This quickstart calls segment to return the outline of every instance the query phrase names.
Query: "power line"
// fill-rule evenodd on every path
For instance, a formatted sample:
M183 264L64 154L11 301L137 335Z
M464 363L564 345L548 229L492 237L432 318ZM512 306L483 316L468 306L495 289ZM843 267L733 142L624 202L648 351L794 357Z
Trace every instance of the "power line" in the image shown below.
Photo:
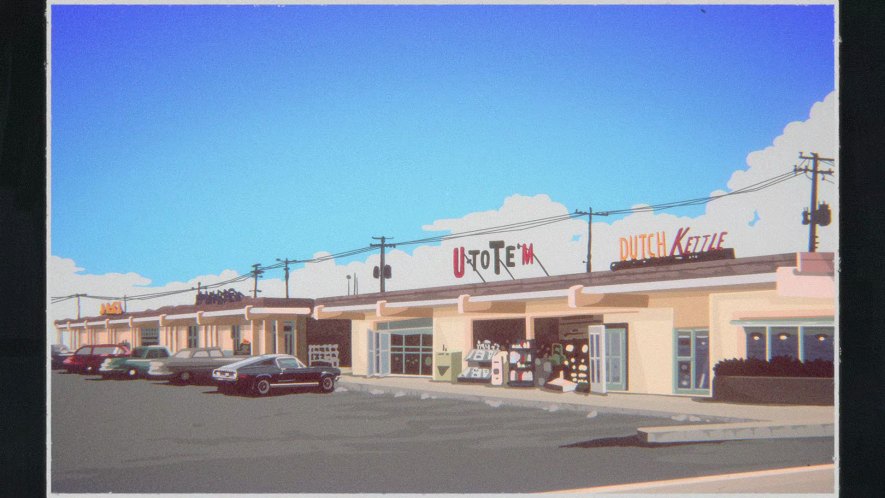
M708 203L726 197L755 192L769 188L794 178L803 171L796 169L727 193L653 205L602 211L575 212L530 220L442 235L411 240L397 243L398 246L425 244L476 236L516 232L537 228L590 215L588 223L592 227L592 215L606 216L631 213L649 212ZM263 271L285 267L288 271L288 265L298 263L308 264L349 257L370 252L379 247L379 243L363 247L308 259L286 259L267 266L253 265L253 270L245 274L220 282L203 286L208 289L245 281L250 278L255 278L255 288L252 296L257 296L257 278ZM128 301L136 301L160 298L195 291L194 287L183 289L149 293L124 297ZM121 300L123 297L105 296L92 296L85 294L73 294L52 298L52 305L71 299L84 297L105 300ZM803 164L812 159L799 156ZM819 162L831 162L831 159L819 158ZM386 247L395 247L391 244L385 244Z

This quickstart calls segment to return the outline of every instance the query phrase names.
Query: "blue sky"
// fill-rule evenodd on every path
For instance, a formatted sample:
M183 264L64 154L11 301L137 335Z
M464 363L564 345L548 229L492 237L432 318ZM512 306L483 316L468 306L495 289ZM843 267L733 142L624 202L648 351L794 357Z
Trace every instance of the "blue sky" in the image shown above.
M57 6L52 7L52 71L51 254L73 260L90 274L137 272L159 285L229 268L245 273L251 264L364 247L380 234L407 240L429 235L420 228L435 221L498 208L507 196L546 194L571 209L613 209L703 196L724 186L734 171L746 167L747 153L769 146L789 122L807 118L810 106L834 90L833 6L703 6L646 6L157 6Z

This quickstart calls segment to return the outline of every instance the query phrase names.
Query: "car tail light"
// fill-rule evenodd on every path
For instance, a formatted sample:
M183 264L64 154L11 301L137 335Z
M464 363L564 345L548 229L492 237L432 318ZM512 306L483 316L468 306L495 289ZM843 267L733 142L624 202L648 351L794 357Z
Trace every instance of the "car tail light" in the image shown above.
M72 356L71 356L67 358L62 362L65 364L72 364L73 362L74 357Z

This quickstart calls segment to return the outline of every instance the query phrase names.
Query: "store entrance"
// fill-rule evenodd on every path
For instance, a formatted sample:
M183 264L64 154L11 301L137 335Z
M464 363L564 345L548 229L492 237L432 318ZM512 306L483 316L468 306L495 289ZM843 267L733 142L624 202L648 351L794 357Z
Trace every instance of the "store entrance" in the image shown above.
M627 368L628 364L627 335L627 324L603 324L602 316L581 315L577 316L535 318L534 325L536 342L540 360L551 359L555 361L566 360L562 365L551 364L551 375L558 375L558 369L563 370L563 378L577 383L580 390L588 390L591 377L602 379L604 374L605 391L626 391L628 387ZM598 326L600 344L590 344L590 326ZM602 370L597 375L593 375L595 367Z
M513 319L473 320L473 339L474 343L488 341L493 345L498 343L502 349L506 349L512 344L518 343L526 338L526 333L525 320L521 318Z
M392 322L379 323L376 330L369 330L368 340L369 358L369 375L403 375L432 376L433 349L433 331L431 319L417 319Z

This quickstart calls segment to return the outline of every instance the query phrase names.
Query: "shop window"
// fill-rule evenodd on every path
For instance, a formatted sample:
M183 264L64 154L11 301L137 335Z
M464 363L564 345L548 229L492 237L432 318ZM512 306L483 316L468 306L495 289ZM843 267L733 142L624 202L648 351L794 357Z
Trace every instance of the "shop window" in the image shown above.
M766 331L765 327L746 327L746 336L747 358L753 359L766 360Z
M823 360L834 361L833 335L833 331L832 327L804 327L803 330L804 361Z
M146 346L159 345L159 328L141 328L141 345Z
M784 356L802 361L823 360L834 361L834 353L833 338L834 328L830 326L745 326L747 350L747 358L753 358L763 360L769 360L775 357Z
M799 358L798 343L798 332L797 327L771 327L770 332L770 357L788 357L794 359Z
M432 319L418 319L404 321L380 323L377 330L388 332L390 339L389 357L390 363L390 374L411 375L432 375L432 364L433 342Z
M707 330L677 330L675 340L675 357L674 361L675 377L675 392L690 394L705 394L709 392L710 386L710 375L709 334Z
M187 337L187 348L195 348L199 347L199 326L188 326Z

